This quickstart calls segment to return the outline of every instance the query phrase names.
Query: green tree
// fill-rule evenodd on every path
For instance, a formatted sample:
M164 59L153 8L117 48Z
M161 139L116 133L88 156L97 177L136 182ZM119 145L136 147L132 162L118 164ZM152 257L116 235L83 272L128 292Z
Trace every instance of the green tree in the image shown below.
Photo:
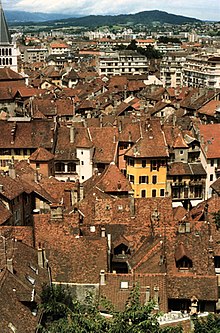
M173 328L168 327L164 328L160 328L157 320L158 314L154 313L154 304L151 302L146 305L141 304L140 299L140 294L138 286L133 287L125 307L124 311L115 311L113 307L106 299L102 299L99 301L92 295L88 295L83 304L73 298L68 290L66 290L61 286L44 287L42 295L42 301L41 308L43 312L43 318L40 330L41 333L95 333L169 333L182 333L181 327ZM111 313L113 317L107 319L100 314L100 303L110 315Z
M219 333L220 331L220 316L215 314L210 314L205 318L194 319L194 333Z

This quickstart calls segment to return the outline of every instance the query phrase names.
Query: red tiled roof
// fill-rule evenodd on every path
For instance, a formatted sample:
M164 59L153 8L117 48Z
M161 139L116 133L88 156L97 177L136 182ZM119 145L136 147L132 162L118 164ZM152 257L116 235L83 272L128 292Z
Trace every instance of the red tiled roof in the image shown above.
M199 125L200 138L201 144L202 149L207 159L214 158L220 158L220 124L208 124L206 125Z
M42 147L39 147L29 158L30 161L49 161L53 159L54 159L54 155L49 152L49 151Z

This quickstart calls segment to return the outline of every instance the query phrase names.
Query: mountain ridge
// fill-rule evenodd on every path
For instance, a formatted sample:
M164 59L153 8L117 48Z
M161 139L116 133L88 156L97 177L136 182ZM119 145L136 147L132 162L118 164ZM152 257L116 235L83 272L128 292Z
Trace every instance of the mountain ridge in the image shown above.
M81 26L92 27L104 25L127 24L147 24L151 23L156 22L162 23L179 24L201 22L201 20L185 16L168 13L164 11L154 10L149 11L143 11L133 14L104 15L99 15L77 16L73 14L72 15L58 14L35 13L12 11L5 11L6 17L9 23L16 23L20 22L31 23L35 22L40 24L45 22L51 24L55 21L60 23L64 25ZM23 20L19 19L23 16Z

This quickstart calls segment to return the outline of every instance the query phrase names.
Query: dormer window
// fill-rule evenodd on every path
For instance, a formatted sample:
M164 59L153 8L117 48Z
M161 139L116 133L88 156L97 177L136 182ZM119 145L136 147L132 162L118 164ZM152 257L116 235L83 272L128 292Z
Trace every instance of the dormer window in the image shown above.
M193 264L187 249L186 248L183 243L180 243L177 247L175 252L175 256L176 266L179 270L188 270L192 268L193 266Z
M187 270L191 268L192 268L192 260L186 256L184 256L184 257L177 261L176 262L176 266L180 271L181 269L184 270L186 269Z

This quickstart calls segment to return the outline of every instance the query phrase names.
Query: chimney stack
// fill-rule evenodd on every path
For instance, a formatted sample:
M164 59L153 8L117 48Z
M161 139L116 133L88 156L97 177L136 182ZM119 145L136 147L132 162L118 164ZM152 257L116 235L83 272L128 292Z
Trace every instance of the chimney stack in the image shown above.
M105 228L106 227L102 227L101 230L101 236L102 238L106 237Z
M8 271L10 271L13 275L13 259L12 258L10 259L7 258L7 267Z
M70 143L74 143L75 137L75 129L72 125L70 128Z
M105 272L106 271L102 270L100 272L100 285L105 285Z
M41 245L39 245L38 250L38 265L39 267L44 268L44 264L43 249L42 250Z
M14 166L14 157L12 157L9 167L9 176L13 179L17 178L16 177L16 174Z

